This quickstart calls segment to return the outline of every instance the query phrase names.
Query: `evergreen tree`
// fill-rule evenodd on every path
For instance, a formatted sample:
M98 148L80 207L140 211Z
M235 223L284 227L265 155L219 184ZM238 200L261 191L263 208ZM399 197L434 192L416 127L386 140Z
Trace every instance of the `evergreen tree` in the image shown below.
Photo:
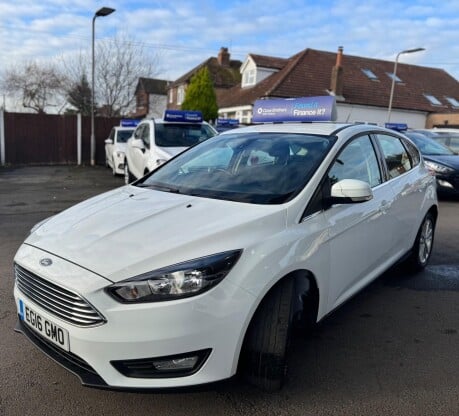
M85 116L89 116L91 113L91 89L87 79L86 74L83 74L79 83L73 85L71 89L67 92L67 99L70 104L77 109L78 112Z
M193 76L187 88L185 98L181 106L182 110L198 110L202 112L204 120L208 121L215 120L218 115L218 109L216 97L209 71L207 67L203 67Z

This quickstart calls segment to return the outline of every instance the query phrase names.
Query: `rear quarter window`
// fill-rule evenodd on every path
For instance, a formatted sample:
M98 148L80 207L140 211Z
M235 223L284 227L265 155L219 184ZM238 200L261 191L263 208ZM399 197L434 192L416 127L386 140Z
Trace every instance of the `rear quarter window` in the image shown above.
M411 143L410 141L404 139L403 143L407 149L408 152L411 159L412 165L414 167L420 164L420 155L419 151L416 146Z

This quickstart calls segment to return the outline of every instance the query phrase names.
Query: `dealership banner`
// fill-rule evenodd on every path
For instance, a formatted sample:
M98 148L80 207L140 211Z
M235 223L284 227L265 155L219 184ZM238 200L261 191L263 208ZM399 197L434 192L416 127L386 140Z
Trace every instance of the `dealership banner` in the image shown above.
M336 120L336 108L335 97L331 96L319 96L315 97L306 97L282 99L275 99L257 100L254 105L252 122L256 123L271 122L298 122L321 121L332 121Z

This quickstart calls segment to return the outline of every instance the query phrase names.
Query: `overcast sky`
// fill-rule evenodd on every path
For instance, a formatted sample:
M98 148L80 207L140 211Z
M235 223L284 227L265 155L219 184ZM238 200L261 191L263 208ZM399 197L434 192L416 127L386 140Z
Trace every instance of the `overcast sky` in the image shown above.
M91 21L95 11L104 6L115 8L116 12L110 16L98 18L96 22L96 38L109 38L122 33L143 44L148 52L161 58L158 77L173 80L211 56L216 56L221 46L227 46L233 58L242 60L250 53L288 57L308 47L328 51L335 51L342 45L346 54L393 60L398 52L405 49L424 47L427 51L400 57L399 61L442 68L459 80L459 1L403 0L295 0L195 1L107 0L103 2L86 0L22 0L18 2L0 0L0 61L3 67L35 59L45 59L83 50L91 50Z

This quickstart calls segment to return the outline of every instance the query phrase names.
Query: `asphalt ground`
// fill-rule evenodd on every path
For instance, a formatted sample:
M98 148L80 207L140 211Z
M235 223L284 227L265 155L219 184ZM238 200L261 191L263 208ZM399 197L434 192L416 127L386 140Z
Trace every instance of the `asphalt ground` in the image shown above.
M288 380L282 391L274 394L264 393L238 379L189 392L130 393L99 390L82 387L76 377L43 355L24 336L13 331L17 318L13 295L13 279L12 262L16 251L35 223L91 196L122 185L122 178L112 176L110 170L102 167L59 167L0 168L0 415L79 415L261 415L459 415L459 200L442 200L433 255L428 270L416 275L408 275L401 266L391 269L329 317L307 336L293 338Z

